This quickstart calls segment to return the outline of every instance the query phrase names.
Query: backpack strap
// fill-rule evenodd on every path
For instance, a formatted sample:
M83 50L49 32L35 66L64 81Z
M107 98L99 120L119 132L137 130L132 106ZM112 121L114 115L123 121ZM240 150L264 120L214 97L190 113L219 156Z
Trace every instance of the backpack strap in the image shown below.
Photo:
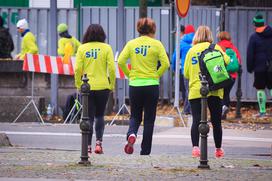
M213 50L215 49L216 44L210 43L212 44L210 44L208 49Z
M207 70L203 68L205 66L204 63L203 59L205 55L206 52L209 51L213 51L215 48L215 44L213 44L211 43L208 48L201 52L202 53L198 56L199 62L199 66L200 70L199 74L203 76L203 75L207 74Z
M200 62L201 61L202 61L206 52L209 51L211 51L215 49L215 44L213 44L211 43L208 48L207 48L203 51L201 53L198 57Z

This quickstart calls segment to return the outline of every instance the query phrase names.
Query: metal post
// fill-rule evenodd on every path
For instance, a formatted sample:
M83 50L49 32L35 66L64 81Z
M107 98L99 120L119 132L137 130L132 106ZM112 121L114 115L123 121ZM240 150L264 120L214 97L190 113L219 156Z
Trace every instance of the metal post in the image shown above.
M170 29L171 27L170 32L171 30L170 39L170 51L171 53L174 52L175 44L175 5L174 0L171 0L170 3ZM173 97L173 82L171 79L169 89L170 93L169 98L170 96L170 101Z
M139 18L142 18L147 17L147 0L139 0Z
M50 46L50 55L52 56L56 56L57 54L57 0L50 0L50 35L51 39ZM51 104L55 109L55 114L58 114L58 75L56 74L51 74L51 101L50 99Z
M179 52L180 48L180 28L179 17L180 16L176 15L176 60L175 77L175 94L174 107L178 107L179 109L179 91L180 83L179 79L180 75L180 50Z
M124 0L118 0L118 48L117 46L118 52L121 52L123 48L124 44ZM118 102L117 100L118 109L120 109L121 108L124 103L125 105L124 99L125 93L124 95L125 90L124 92L125 87L123 83L124 80L117 80L117 94Z
M78 39L81 40L83 32L82 24L84 24L82 22L83 18L82 17L83 15L81 14L83 14L81 10L82 4L82 0L79 0L77 7L78 15L77 22L78 20Z
M32 76L31 89L31 98L34 99L34 81L35 79L34 72L32 72Z
M177 13L176 16L176 60L175 77L175 91L174 106L168 114L170 114L175 108L181 121L184 127L185 127L185 123L182 117L182 115L179 106L179 91L180 83L179 79L180 75L180 42L180 26L179 17Z
M241 85L241 81L242 69L241 65L239 66L238 75L237 89L236 94L237 99L236 110L236 116L234 117L238 118L242 118L241 113L241 102L242 94Z
M207 141L209 130L209 126L207 120L207 96L209 92L208 85L208 83L205 76L202 76L200 73L201 87L200 92L202 96L201 101L201 119L200 124L198 129L200 133L201 141L200 147L201 151L200 156L200 164L198 167L198 168L205 169L209 169L210 167L208 164L208 158Z
M79 164L87 165L91 163L88 159L88 136L90 132L89 112L88 109L88 98L90 89L90 85L88 83L88 79L86 74L85 73L82 79L84 83L81 86L82 105L82 115L80 123L80 127L82 135L81 155L81 159L79 162Z
M220 20L220 31L225 31L225 14L226 4L221 4Z

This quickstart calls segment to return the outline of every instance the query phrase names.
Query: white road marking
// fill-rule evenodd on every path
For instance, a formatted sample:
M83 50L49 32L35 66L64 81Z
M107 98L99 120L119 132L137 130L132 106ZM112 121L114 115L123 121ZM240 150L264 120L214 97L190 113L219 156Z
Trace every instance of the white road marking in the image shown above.
M41 136L73 136L78 137L82 135L79 133L69 133L61 132L63 133L49 132L29 132L11 131L0 131L0 133L4 133L8 135L22 135ZM272 143L272 138L265 138L247 137L228 136L223 136L224 141L225 140L238 141L243 141L262 142L267 142ZM189 139L191 138L190 135L164 135L154 134L153 137L154 138L176 139ZM126 136L126 134L104 134L104 137L112 138L113 137L120 137L125 138ZM211 139L214 137L210 136L209 135L209 139ZM138 135L138 137L142 137L142 135Z

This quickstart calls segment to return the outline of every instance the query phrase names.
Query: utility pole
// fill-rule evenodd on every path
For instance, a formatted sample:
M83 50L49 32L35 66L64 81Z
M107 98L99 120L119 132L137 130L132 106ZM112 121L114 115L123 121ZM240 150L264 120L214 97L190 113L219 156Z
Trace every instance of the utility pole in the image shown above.
M50 46L50 55L52 56L56 56L57 54L57 15L57 0L50 0L50 35L51 39ZM58 75L56 74L51 74L51 101L50 99L51 104L54 108L56 116L58 113Z
M140 17L138 18L142 18L147 17L147 0L139 0L139 15Z
M118 0L118 15L117 13L118 21L117 19L118 27L118 38L117 51L120 53L122 50L125 43L124 28L124 8L124 0ZM123 107L121 106L125 104L125 98L124 100L125 94L125 89L124 80L117 80L117 87L118 109L120 109Z

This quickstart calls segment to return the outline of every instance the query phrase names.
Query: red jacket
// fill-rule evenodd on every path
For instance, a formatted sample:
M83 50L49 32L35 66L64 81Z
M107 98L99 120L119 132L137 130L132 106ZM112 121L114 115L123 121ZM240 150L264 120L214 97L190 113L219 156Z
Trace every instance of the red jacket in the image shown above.
M241 64L242 63L240 54L238 50L233 44L231 41L225 40L221 40L223 41L218 42L218 44L225 52L226 48L230 48L234 50L233 51L236 53L240 66ZM230 73L231 77L235 79L237 78L237 72L233 73Z

